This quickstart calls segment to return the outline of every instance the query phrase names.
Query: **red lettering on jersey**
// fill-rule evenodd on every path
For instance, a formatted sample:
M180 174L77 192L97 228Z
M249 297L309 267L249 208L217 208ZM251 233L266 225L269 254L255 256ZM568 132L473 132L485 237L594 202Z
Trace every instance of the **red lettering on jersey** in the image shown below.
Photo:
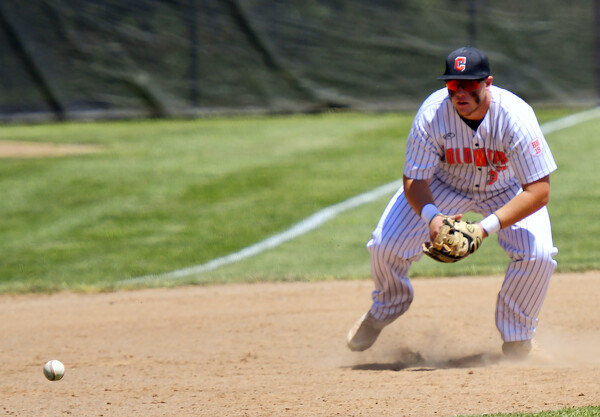
M472 150L469 148L464 148L463 151L463 155L464 163L467 164L471 164L473 163Z
M534 156L539 156L542 152L542 145L539 139L537 138L530 143L530 153Z
M491 165L493 160L494 154L494 150L487 149L487 160L489 165Z
M477 166L486 166L486 162L487 162L486 158L485 151L484 149L475 149L473 150L474 154L475 164Z
M461 159L460 153L460 149L458 148L456 148L454 149L456 162L458 164L462 164Z
M450 148L445 150L445 162L452 165L459 164L473 164L478 167L491 166L495 169L490 180L497 181L498 172L506 170L508 167L508 159L505 152L491 149L485 149L478 148L474 149L464 147L466 148Z
M456 57L455 62L454 69L457 71L464 71L466 67L466 57L462 56L458 56L460 57Z
M454 153L453 149L447 149L446 152L446 163L451 164L455 164L456 162L454 158Z
M506 162L507 164L508 160L505 154L501 151L495 151L494 154L493 164L498 170L499 171L503 171L507 169Z
M494 183L498 180L498 174L496 171L492 170L491 169L488 173L488 179L487 184L490 185Z

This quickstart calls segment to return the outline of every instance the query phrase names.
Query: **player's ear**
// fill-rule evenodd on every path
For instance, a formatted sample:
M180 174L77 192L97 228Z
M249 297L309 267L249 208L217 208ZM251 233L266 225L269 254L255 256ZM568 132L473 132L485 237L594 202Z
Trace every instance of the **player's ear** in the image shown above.
M490 87L492 84L493 80L493 76L489 75L485 81L486 83L486 87Z

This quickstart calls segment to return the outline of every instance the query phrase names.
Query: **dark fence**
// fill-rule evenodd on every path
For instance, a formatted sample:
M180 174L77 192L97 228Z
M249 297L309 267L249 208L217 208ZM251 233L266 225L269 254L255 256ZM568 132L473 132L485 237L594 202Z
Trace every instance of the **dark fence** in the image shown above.
M445 54L468 43L488 52L496 84L512 90L531 102L554 104L596 103L598 95L597 71L600 65L597 0L566 1L558 0L189 0L30 0L23 2L0 1L0 116L3 120L50 117L59 119L139 117L174 117L242 113L316 112L332 108L364 110L392 110L416 107L428 93L442 85L435 77L442 72Z

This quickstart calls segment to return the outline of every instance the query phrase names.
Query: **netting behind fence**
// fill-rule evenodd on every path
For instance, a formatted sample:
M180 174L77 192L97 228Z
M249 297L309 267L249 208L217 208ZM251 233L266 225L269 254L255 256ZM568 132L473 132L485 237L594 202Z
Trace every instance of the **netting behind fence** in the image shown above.
M447 52L470 43L489 53L495 84L511 89L531 102L562 104L595 102L597 95L596 73L597 45L594 0L567 2L556 0L371 0L367 1L327 0L30 0L24 5L18 2L0 2L0 115L5 118L44 115L66 118L86 117L181 116L221 113L318 111L333 107L386 110L416 107L429 92L442 85L436 78L442 71Z

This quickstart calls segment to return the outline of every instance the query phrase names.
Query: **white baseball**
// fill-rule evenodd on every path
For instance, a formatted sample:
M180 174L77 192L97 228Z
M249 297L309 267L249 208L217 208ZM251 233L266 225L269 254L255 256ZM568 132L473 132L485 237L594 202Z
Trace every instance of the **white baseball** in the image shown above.
M49 360L44 366L43 370L46 378L51 381L58 381L64 376L65 370L64 364L57 360Z

